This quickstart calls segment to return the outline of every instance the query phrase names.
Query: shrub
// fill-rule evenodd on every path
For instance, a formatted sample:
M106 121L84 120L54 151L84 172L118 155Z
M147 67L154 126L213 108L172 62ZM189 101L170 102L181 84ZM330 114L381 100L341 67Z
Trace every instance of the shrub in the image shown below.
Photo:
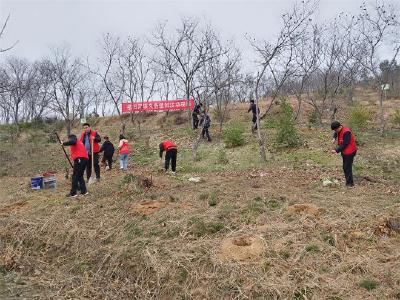
M398 126L400 126L400 109L396 109L392 117L392 121L393 125Z
M316 110L313 110L308 116L308 124L310 128L313 126L317 125L318 121L318 114Z
M268 121L263 124L265 124L264 127L266 129L275 129L279 127L279 123L278 119L276 115L272 115L268 117Z
M367 126L368 120L369 122L372 118L372 113L364 107L363 107L358 106L354 107L350 110L349 115L347 122L348 126L354 130L355 131L361 130L366 128Z
M222 136L225 143L226 147L231 148L240 146L244 145L245 140L244 139L244 127L242 124L238 123L235 123L231 124L223 131Z
M299 137L293 118L293 111L290 105L285 102L281 103L282 110L279 115L278 120L278 126L277 131L276 142L279 146L290 147L296 147L299 143Z
M220 149L218 153L217 160L218 163L221 164L227 164L228 162L227 154L226 153L224 149Z

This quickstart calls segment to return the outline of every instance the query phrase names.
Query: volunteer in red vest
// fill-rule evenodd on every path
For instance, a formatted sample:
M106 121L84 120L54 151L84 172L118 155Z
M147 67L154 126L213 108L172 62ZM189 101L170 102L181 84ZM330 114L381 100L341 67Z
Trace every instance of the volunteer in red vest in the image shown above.
M346 187L352 187L354 186L352 169L353 161L357 151L357 147L354 134L350 129L343 126L338 121L334 121L331 125L331 130L335 131L332 142L335 143L336 140L338 144L335 150L334 148L331 153L341 153L343 160L343 168L346 180Z
M120 155L120 169L127 172L129 153L129 144L127 139L121 134L119 137L120 141L118 147Z
M89 123L83 123L84 132L81 133L80 140L84 145L89 157L89 160L86 167L86 176L88 181L91 176L92 170L92 150L91 148L93 140L93 151L94 167L97 181L100 181L100 174L99 157L100 147L99 143L101 142L101 138L99 134L94 130L92 130Z
M72 184L70 192L67 196L72 198L77 197L77 193L78 185L82 196L88 194L85 183L84 177L84 173L89 157L84 145L75 135L72 134L68 136L68 141L61 143L64 146L70 146L71 159L74 161L72 179Z
M166 140L159 145L160 153L160 157L162 160L162 155L164 151L166 152L165 159L165 172L167 172L169 168L170 162L171 164L172 174L174 175L176 174L176 170L177 150L177 146L172 141L168 140Z

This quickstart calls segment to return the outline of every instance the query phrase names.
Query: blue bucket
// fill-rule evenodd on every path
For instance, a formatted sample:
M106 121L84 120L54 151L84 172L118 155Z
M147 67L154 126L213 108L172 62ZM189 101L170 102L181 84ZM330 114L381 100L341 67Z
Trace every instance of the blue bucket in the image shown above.
M31 180L31 189L33 190L37 190L42 188L43 186L43 177L32 177Z

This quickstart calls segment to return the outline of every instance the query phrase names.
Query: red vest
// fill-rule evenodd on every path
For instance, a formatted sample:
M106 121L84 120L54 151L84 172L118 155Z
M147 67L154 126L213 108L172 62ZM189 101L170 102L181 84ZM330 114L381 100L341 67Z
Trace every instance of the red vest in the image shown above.
M93 130L91 130L90 133L90 143L92 146L92 138L93 140L93 152L95 153L99 153L100 151L100 144L95 141L94 140L95 137L97 132ZM83 144L86 132L82 132L80 138L80 140Z
M343 144L343 136L346 132L350 132L350 136L351 136L349 145L345 148L343 149L342 154L344 155L348 155L353 154L356 150L357 152L357 147L354 135L350 129L345 127L344 126L340 132L339 132L337 136L338 144L339 146Z
M81 141L77 140L76 144L70 146L71 157L74 162L77 158L83 158L88 159L88 154L84 145Z
M166 140L168 141L165 141L162 143L163 147L164 150L167 151L171 149L177 149L177 147L172 141Z
M127 141L124 141L119 151L121 155L122 154L129 154L129 145Z

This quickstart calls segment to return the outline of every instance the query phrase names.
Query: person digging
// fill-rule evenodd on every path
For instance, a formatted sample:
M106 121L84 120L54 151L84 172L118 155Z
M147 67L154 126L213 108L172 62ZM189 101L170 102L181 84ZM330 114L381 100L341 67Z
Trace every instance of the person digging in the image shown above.
M209 133L209 129L211 125L211 120L209 116L206 112L204 112L201 117L199 125L203 127L202 130L201 135L204 140L206 136L209 143L210 142L212 141Z
M160 159L162 159L162 155L164 151L166 152L165 159L165 172L168 172L169 166L171 162L171 164L172 174L175 175L176 173L176 169L177 151L177 147L172 141L168 140L161 143L160 143L159 147L160 151L159 156L160 154Z
M343 169L346 181L346 187L353 187L354 185L352 169L353 162L357 152L357 147L354 135L350 128L344 127L339 121L335 121L331 123L331 128L334 132L332 143L335 143L337 140L338 146L334 149L330 151L334 154L341 153L343 161Z
M100 181L100 174L99 157L101 137L96 131L91 129L90 123L84 123L83 125L84 131L82 132L79 140L83 143L88 154L89 158L89 162L86 167L86 172L87 182L91 181L92 177L92 164L95 171L97 181Z
M199 117L198 117L201 113L202 103L200 103L195 106L193 111L192 112L192 120L193 130L198 129L199 123Z
M78 186L80 191L81 195L88 195L85 183L84 176L84 172L89 158L88 154L84 145L81 141L77 139L76 135L72 134L68 136L68 141L63 142L59 141L62 146L70 146L70 155L73 162L73 169L71 190L67 195L68 198L72 198L77 197Z

